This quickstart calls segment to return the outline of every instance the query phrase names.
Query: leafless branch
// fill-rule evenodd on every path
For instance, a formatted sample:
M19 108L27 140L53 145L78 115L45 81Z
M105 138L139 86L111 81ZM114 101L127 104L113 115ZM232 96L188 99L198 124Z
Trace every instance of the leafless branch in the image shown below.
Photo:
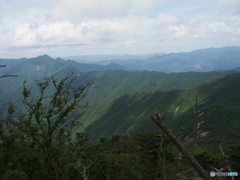
M179 150L186 158L196 170L205 180L211 180L211 178L209 176L200 165L192 155L185 149L183 145L174 135L168 128L163 121L164 118L161 118L159 114L157 113L155 113L155 116L150 116L151 120L155 122L166 134Z
M231 167L229 165L227 159L226 162L229 172L232 172ZM222 145L219 146L219 147L223 155L225 155L225 154L222 148ZM235 179L232 175L231 178L232 180L236 180Z
M19 75L6 75L6 74L0 77L0 78L9 77L15 77Z

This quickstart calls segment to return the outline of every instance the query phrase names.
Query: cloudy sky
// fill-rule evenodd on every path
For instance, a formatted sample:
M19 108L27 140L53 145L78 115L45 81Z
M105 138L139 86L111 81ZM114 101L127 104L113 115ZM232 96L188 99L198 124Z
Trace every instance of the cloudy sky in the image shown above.
M44 54L52 56L86 55L91 54L130 54L151 53L156 52L163 53L189 51L201 48L232 46L240 46L240 0L0 0L0 58L9 58L32 57Z

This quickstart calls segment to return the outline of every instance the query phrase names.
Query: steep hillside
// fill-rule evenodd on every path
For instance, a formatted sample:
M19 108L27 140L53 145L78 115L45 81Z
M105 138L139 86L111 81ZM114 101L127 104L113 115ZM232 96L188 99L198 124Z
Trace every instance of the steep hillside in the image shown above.
M233 71L198 73L200 72L177 73L173 73L169 74L157 72L143 71L130 72L118 70L94 71L86 72L80 71L72 67L67 67L52 60L45 62L43 60L42 64L36 60L28 64L27 61L20 66L14 71L11 72L20 76L12 78L4 78L0 80L1 88L1 92L0 96L1 102L1 110L4 112L9 101L13 101L19 109L23 110L21 101L22 99L22 84L24 80L28 80L29 86L35 86L34 80L40 80L47 75L53 76L58 79L62 78L73 71L77 77L78 84L84 84L86 80L94 80L95 84L90 89L86 99L89 99L89 107L83 120L85 128L95 121L98 116L99 112L102 112L101 108L104 107L104 103L109 100L118 97L127 93L143 92L148 91L167 91L175 89L183 89L198 85L208 83L218 78L237 73ZM90 120L86 117L91 117Z
M238 77L238 73L233 71L199 73L201 72L175 73L168 74L154 71L139 71L131 72L119 70L93 71L87 72L83 72L71 67L67 67L46 57L46 61L41 61L41 63L35 59L30 63L24 62L17 70L12 69L11 73L17 73L25 75L14 78L4 78L0 81L2 93L0 97L1 102L0 107L0 111L4 112L7 107L9 101L13 102L16 108L16 114L18 115L24 112L24 108L21 102L22 98L22 84L24 79L28 79L28 85L33 87L31 92L37 96L37 90L34 86L33 81L38 78L42 78L48 75L53 76L58 79L62 78L69 73L74 72L78 82L77 84L84 84L85 80L94 80L95 84L91 88L86 98L89 100L89 106L84 117L82 119L83 129L96 122L89 130L96 138L102 136L109 136L115 133L133 133L139 131L153 130L157 129L154 124L145 120L155 112L165 113L163 114L168 117L168 123L174 129L177 122L173 119L178 119L185 115L193 107L195 94L199 91L199 97L201 101L206 98L210 101L214 96L207 96L216 90L218 90L218 86L222 88L227 88L233 77ZM229 77L227 81L223 83L216 83L214 88L209 84L204 86L203 90L200 91L201 87L195 88L190 87L208 83L225 76ZM235 102L230 99L226 99L226 102ZM217 97L220 96L221 92L218 92ZM186 90L177 90L189 88L191 88ZM50 89L48 93L50 94L52 90ZM233 93L232 95L237 95Z
M98 102L104 100L118 97L127 93L141 92L148 91L168 91L176 89L183 89L202 84L208 83L216 79L232 74L237 73L233 71L217 72L208 72L204 73L200 72L175 73L170 73L170 74L153 71L136 71L130 72L124 71L110 70L105 71L97 72L88 72L79 77L79 81L90 80L94 80L95 84L92 87L89 92L89 96L94 102Z
M130 72L122 71L109 71L95 72L90 72L86 73L79 77L79 81L82 82L87 79L90 80L94 80L95 84L90 88L87 98L90 99L89 107L86 112L82 119L83 125L82 129L86 128L95 121L101 116L108 111L109 105L113 101L108 101L128 93L142 92L151 91L169 91L173 90L190 88L190 87L208 83L219 78L238 73L233 71L219 72L209 72L203 73L199 72L177 73L172 73L168 74L159 72L141 71Z
M211 83L183 90L176 90L165 92L158 91L127 94L113 100L101 103L98 107L98 109L91 112L96 115L95 118L96 122L89 127L88 132L93 135L94 138L104 137L108 137L115 134L129 134L144 131L156 130L159 128L150 120L149 116L157 112L166 117L165 122L172 130L176 135L186 134L192 131L193 125L193 117L188 117L185 115L193 113L195 102L195 95L198 94L198 101L206 103L199 105L199 108L204 108L204 114L199 119L199 121L204 121L202 128L203 135L207 135L200 142L202 146L212 147L221 144L228 145L240 140L239 128L240 130L240 123L239 119L240 115L240 98L239 94L240 90L240 75L233 77L227 77L214 81ZM186 131L184 132L181 127L184 127ZM94 116L90 116L91 121Z

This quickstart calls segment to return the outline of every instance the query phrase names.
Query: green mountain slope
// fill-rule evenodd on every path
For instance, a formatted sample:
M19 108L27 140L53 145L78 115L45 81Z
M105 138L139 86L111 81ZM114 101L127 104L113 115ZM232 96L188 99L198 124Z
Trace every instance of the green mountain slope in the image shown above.
M116 70L94 71L86 72L80 71L72 67L67 67L62 65L58 63L53 60L48 61L46 60L41 62L35 59L26 61L20 66L16 69L12 68L10 74L18 74L18 77L12 78L4 78L0 81L1 89L0 99L3 95L3 98L10 97L20 98L22 84L24 80L28 80L29 85L34 84L34 80L38 79L39 80L47 76L53 76L58 79L62 78L68 73L74 72L77 77L77 82L83 84L87 80L94 80L95 84L91 88L88 93L88 97L91 101L91 106L93 106L93 103L99 102L107 100L118 97L127 93L141 92L150 91L167 91L175 89L183 89L198 85L207 83L219 78L232 74L237 73L233 71L217 72L208 72L204 73L198 72L176 73L170 73L170 74L153 71L136 71L132 72L120 70ZM16 91L19 87L20 89Z
M4 67L0 68L0 76L7 74L10 75L18 75L18 81L15 82L15 79L9 79L11 78L3 79L0 83L1 87L0 94L3 93L13 90L14 90L22 85L22 81L26 79L27 80L32 82L37 79L41 79L47 76L51 76L52 75L61 69L65 67L70 66L74 67L76 69L87 72L88 71L100 71L109 69L122 70L127 70L127 69L117 64L113 63L110 64L105 66L101 65L93 64L86 64L68 60L69 61L65 61L59 58L56 59L56 60L45 54L37 57L28 59L24 58L19 59L0 59L0 61L2 60L2 65L6 65L6 67Z
M6 114L6 110L8 106L9 102L12 102L15 108L14 118L15 117L17 117L25 112L25 108L22 102L23 98L22 94L23 90L23 81L22 79L20 86L15 88L15 90L11 90L2 94L0 94L0 117L4 117ZM86 72L82 72L70 66L65 67L65 66L53 74L50 78L53 76L55 80L60 80L64 78L72 73L74 73L74 75L73 76L77 78L83 75ZM31 94L35 97L39 95L39 89L36 85L36 82L32 82L30 78L25 78L27 81L27 86L32 88L31 89ZM51 96L55 90L55 88L51 85L46 89L45 94ZM75 82L74 85L85 85L85 81L80 82L79 80L76 84ZM20 77L14 77L16 78L12 78L10 79L15 81L13 82L19 81ZM39 82L44 82L43 78L39 79L36 80ZM3 78L6 79L7 81L7 78Z
M108 136L117 133L130 133L138 131L142 131L156 129L155 125L148 122L144 124L145 118L150 116L155 111L163 110L164 114L168 116L168 122L174 122L172 119L178 116L179 113L173 114L177 107L181 105L178 112L188 112L194 101L194 96L196 92L192 91L181 91L176 89L184 89L211 82L216 79L227 76L236 74L237 72L232 71L220 72L212 72L202 73L198 72L178 73L172 73L168 74L152 71L139 71L131 72L119 70L113 70L82 72L72 67L61 66L61 64L50 64L43 61L41 67L38 61L32 63L27 66L22 66L21 73L26 74L26 76L13 78L3 78L0 82L2 92L5 88L5 91L0 97L1 102L0 107L1 112L4 112L9 101L13 102L17 109L16 114L24 113L24 108L21 102L22 98L21 94L22 90L22 84L24 79L28 80L30 86L34 85L32 83L34 79L46 77L45 75L51 75L58 79L62 78L68 73L74 72L77 77L78 84L83 84L85 80L94 80L96 83L91 87L87 97L85 98L89 99L89 107L82 119L84 129L95 122L97 123L89 129L96 137L103 136ZM37 89L33 88L33 94L37 94ZM170 91L165 94L157 91ZM118 120L116 125L112 120L113 119ZM106 129L102 128L108 126L111 120L110 126ZM7 91L6 91L7 86L11 86ZM106 125L102 125L103 120ZM166 104L162 106L163 102ZM39 74L37 68L39 68ZM160 109L164 107L166 109ZM47 72L53 73L49 74Z
M240 135L239 131L240 127L240 123L239 119L240 115L240 98L239 94L240 90L240 77L239 75L235 77L228 77L217 80L211 83L183 90L176 90L165 92L147 92L127 94L107 102L103 102L98 108L97 118L95 117L96 122L92 124L88 130L89 133L93 135L94 138L104 137L108 137L115 134L129 134L144 131L156 130L159 128L150 120L149 116L157 112L166 117L165 122L172 130L176 134L179 136L190 132L193 127L193 117L186 117L188 113L192 114L194 109L195 100L195 96L197 93L200 101L205 103L198 108L205 108L204 115L198 119L205 122L202 126L202 130L206 135L202 140L202 145L212 147L218 144L233 144L237 141L239 141ZM186 131L182 131L181 127L185 127Z
M169 74L153 71L136 71L132 72L111 70L96 72L89 72L85 73L78 77L78 81L82 83L86 80L94 80L95 84L90 88L87 98L90 100L89 107L86 111L86 115L82 117L83 127L80 129L84 129L97 120L99 116L101 116L103 112L106 113L109 102L109 100L113 99L128 93L144 92L149 91L168 91L176 89L185 89L190 87L199 85L207 83L219 78L224 77L228 75L238 73L233 71L217 72L208 72L204 73L200 72L174 73Z
M103 106L104 108L108 100L115 98L128 93L151 91L167 91L175 89L183 89L210 82L218 78L224 77L224 76L237 73L233 71L219 72L212 72L202 73L198 72L178 73L172 73L168 74L154 71L137 71L133 72L118 70L92 71L88 72L80 71L72 67L63 66L53 60L49 57L45 55L46 59L43 61L39 61L35 59L25 61L22 65L14 70L13 68L11 73L20 75L18 77L12 78L3 78L0 82L1 86L0 90L1 90L0 98L1 102L0 109L4 112L9 101L14 101L18 110L22 112L24 108L21 103L22 97L21 95L22 91L22 84L25 79L28 80L29 86L34 86L35 84L34 80L39 79L39 80L47 75L53 76L58 79L62 78L73 71L77 77L78 84L84 84L85 80L94 80L95 84L90 89L86 98L89 99L89 107L86 112L86 116L83 117L83 123L85 128L95 121L98 116L104 111ZM39 67L39 70L35 69Z
M95 72L89 72L82 75L84 76L79 77L79 81L88 80L94 80L96 83L92 87L89 92L89 97L95 102L99 102L103 100L115 98L119 96L123 95L127 93L141 92L150 91L168 91L176 89L183 89L202 84L208 83L218 78L220 78L237 72L232 71L218 72L208 72L204 73L200 72L175 73L168 74L160 72L152 71L133 71L133 72L117 70L105 70L107 71Z

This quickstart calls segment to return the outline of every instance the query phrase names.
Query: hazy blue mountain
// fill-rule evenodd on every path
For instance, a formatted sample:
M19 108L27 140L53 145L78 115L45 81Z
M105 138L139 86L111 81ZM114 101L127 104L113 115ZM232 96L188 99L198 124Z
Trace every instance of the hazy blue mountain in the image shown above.
M146 70L148 69L143 67L145 61L141 59L130 59L126 60L118 59L114 59L110 60L95 62L92 63L96 63L102 65L107 65L111 63L116 63L122 66L126 67L131 70L136 71L142 70Z
M111 63L116 63L125 67L129 69L136 70L146 70L153 71L168 72L166 73L173 72L183 72L194 71L203 72L217 70L229 70L240 66L240 47L226 47L222 48L213 48L201 49L190 52L174 53L167 54L159 56L160 55L156 55L150 58L142 60L131 59L127 60L121 60L117 59L106 61L96 62L96 63L104 65Z
M19 87L23 85L22 84L24 80L28 80L30 82L28 83L33 83L35 79L36 80L42 79L42 78L53 75L55 73L65 67L64 65L56 61L47 55L43 55L35 58L31 58L23 61L22 63L10 68L10 69L4 72L4 74L17 75L19 76L17 77L9 77L1 79L0 84L1 85L0 94L15 90Z
M55 59L45 54L34 58L26 59L28 58L14 59L0 59L1 60L0 63L2 65L7 65L6 67L2 68L0 68L0 74L5 74L10 72L17 71L16 69L18 69L18 66L22 66L23 64L28 65L38 65L44 63L53 63L55 62L62 65L67 66L72 66L80 70L87 71L100 71L109 69L124 70L130 70L128 69L115 63L110 63L106 65L92 64L81 63L71 60L67 60L67 61L60 58ZM9 71L11 68L13 68L13 70Z
M70 59L78 62L85 63L89 63L102 61L116 59L126 60L133 59L146 59L151 57L155 55L162 55L165 53L147 53L145 54L127 54L121 55L115 54L111 54L93 55L80 55L63 57L61 58L65 60Z
M67 60L67 61L60 59L62 58L57 58L56 61L65 65L66 66L72 66L76 68L77 69L85 71L100 71L109 69L122 70L128 70L128 69L122 66L115 63L111 63L107 65L91 64L81 63L71 60Z
M0 59L0 65L6 65L6 67L2 68L0 68L0 73L4 73L3 72L8 70L15 66L17 66L21 64L22 63L28 59L26 58L21 58L19 59Z
M2 65L8 65L5 67L1 67L0 70L0 75L8 74L9 75L18 75L19 82L13 83L14 79L9 78L5 79L2 80L2 83L9 82L0 92L1 93L8 91L12 88L14 89L19 86L20 86L23 80L25 79L29 79L32 81L36 79L40 79L47 76L50 76L62 68L66 66L71 66L79 70L86 71L100 71L110 69L123 70L127 70L126 68L122 66L115 63L112 63L106 66L102 65L88 64L75 62L70 60L66 61L59 58L56 59L56 60L49 56L45 54L40 56L28 59L24 58L18 59L2 59Z
M25 79L29 81L31 83L35 80L44 78L44 77L53 75L55 73L61 69L67 66L71 66L79 70L84 71L100 71L110 69L123 70L127 70L127 69L115 63L111 63L111 64L105 66L101 65L87 64L83 63L79 63L71 60L65 61L59 58L56 59L56 60L49 56L45 54L40 56L28 59L24 58L20 59L6 59L2 61L5 62L7 66L5 67L0 68L1 72L0 71L0 75L8 74L9 75L18 75L18 77L17 78L13 78L9 77L1 79L0 84L2 88L0 90L0 94L3 93L10 92L8 91L14 90L18 87L20 87Z
M240 71L240 66L233 69L235 71Z

